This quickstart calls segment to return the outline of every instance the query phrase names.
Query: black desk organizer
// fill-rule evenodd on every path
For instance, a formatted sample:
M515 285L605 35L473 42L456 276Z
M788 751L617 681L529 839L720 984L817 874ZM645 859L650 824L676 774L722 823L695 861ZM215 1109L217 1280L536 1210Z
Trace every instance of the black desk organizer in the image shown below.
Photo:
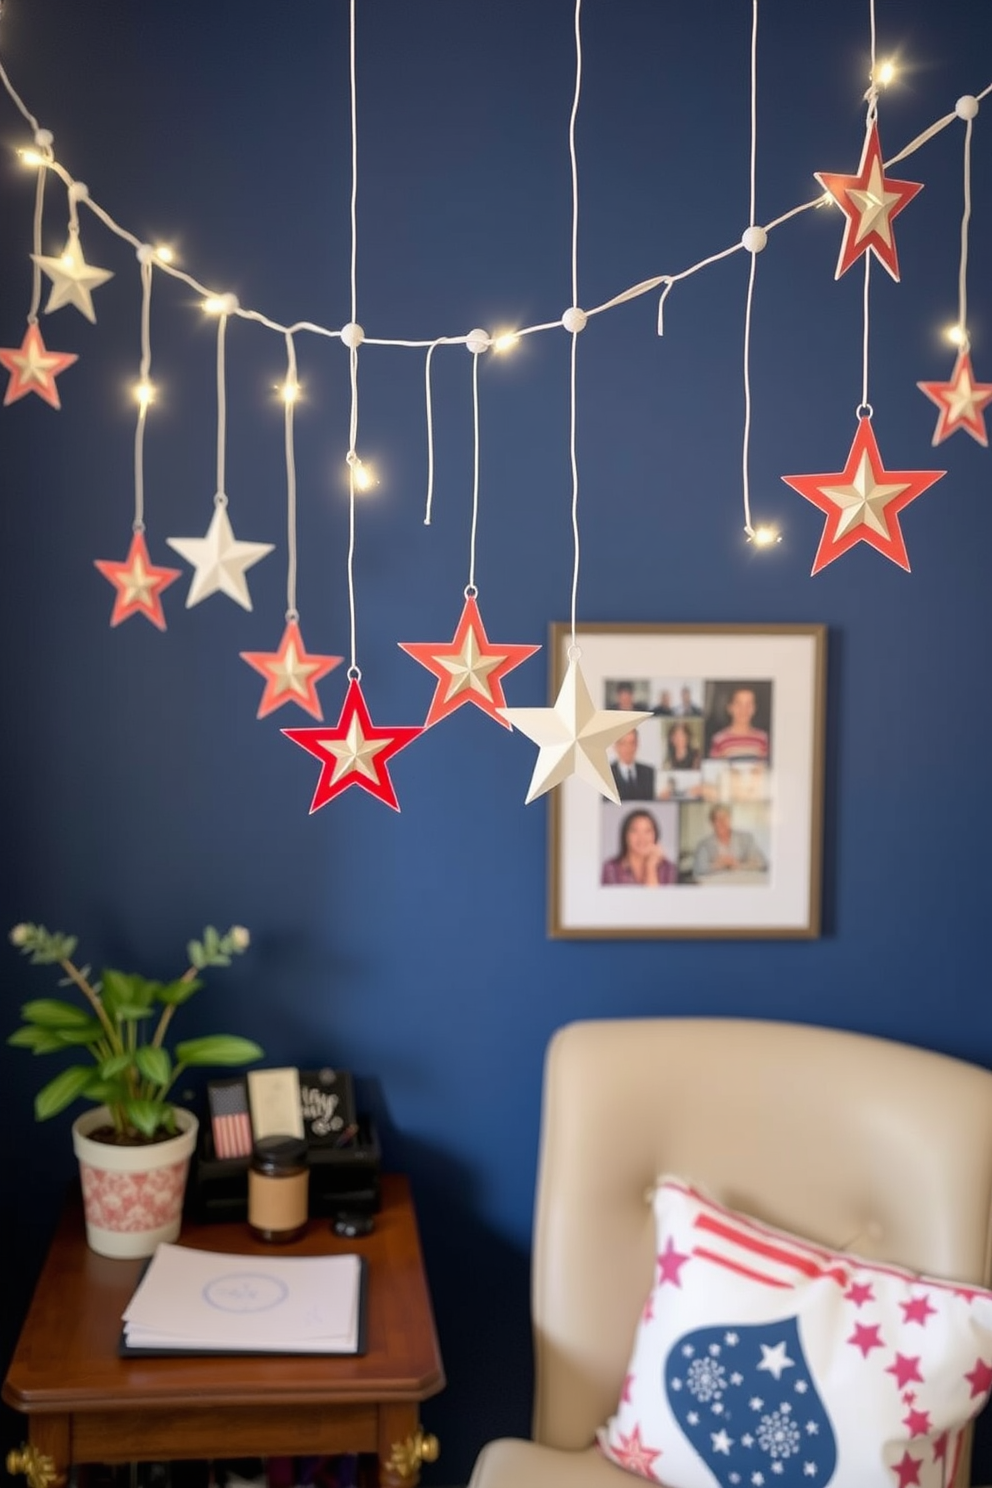
M309 1176L309 1212L311 1217L334 1216L341 1212L376 1213L380 1206L381 1149L374 1125L369 1117L358 1115L358 1132L348 1144L338 1147L313 1143L308 1148ZM209 1122L201 1122L199 1144L189 1179L187 1202L193 1215L200 1221L246 1221L249 1157L223 1159L216 1158Z

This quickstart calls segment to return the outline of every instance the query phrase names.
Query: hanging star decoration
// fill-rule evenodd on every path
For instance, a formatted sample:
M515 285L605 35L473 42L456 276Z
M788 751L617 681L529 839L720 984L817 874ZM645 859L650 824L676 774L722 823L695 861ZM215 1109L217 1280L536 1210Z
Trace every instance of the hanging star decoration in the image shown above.
M358 679L351 678L343 707L337 724L333 727L283 728L281 732L320 761L322 767L310 808L312 814L351 786L359 786L397 811L400 809L387 767L388 761L424 731L422 727L374 727Z
M512 726L498 711L506 706L501 678L541 648L533 645L491 643L488 639L474 595L468 595L454 636L449 643L399 643L400 647L439 678L424 725L426 729L467 703L473 703L506 728Z
M316 684L342 661L343 657L312 654L306 651L298 621L290 619L286 626L278 650L272 653L242 652L240 657L265 678L266 683L256 716L260 720L286 703L295 703L320 721L324 718L316 692Z
M984 409L992 400L992 383L984 384L975 381L970 352L962 347L957 356L951 378L948 382L918 382L917 386L940 410L932 442L935 446L959 430L964 430L983 446L988 446Z
M845 214L846 222L834 279L839 279L862 254L871 250L896 282L900 277L896 245L892 224L894 219L922 188L922 184L886 177L876 121L866 133L858 174L854 176L824 172L814 172L815 177Z
M32 261L51 279L52 287L44 312L49 313L69 304L73 305L89 320L95 323L96 318L92 300L92 291L113 277L113 272L90 265L85 261L77 235L71 233L62 254L58 257L31 254Z
M202 538L167 538L168 545L195 568L185 606L192 607L215 592L222 592L247 610L253 609L244 572L273 550L273 544L235 540L225 502L217 502L207 534Z
M3 400L6 406L33 392L57 410L62 406L54 378L78 360L77 354L47 351L38 324L32 321L28 327L21 347L0 349L0 364L12 374Z
M181 575L181 571L151 564L143 532L137 531L133 535L127 558L124 562L94 560L95 566L117 591L110 624L113 628L133 615L141 614L163 632L167 628L161 601L161 593Z
M782 479L828 516L810 574L814 575L860 541L866 542L907 571L911 570L897 514L947 472L885 469L869 418L862 416L843 471L824 474L786 476Z
M525 804L554 787L573 774L615 802L619 803L619 796L606 753L607 747L652 714L642 711L596 710L576 658L571 658L553 708L503 708L502 716L540 747Z

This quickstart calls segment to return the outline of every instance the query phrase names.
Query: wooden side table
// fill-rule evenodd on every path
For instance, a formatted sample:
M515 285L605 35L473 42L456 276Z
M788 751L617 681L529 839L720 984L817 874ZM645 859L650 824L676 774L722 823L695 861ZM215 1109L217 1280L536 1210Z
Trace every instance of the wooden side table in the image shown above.
M121 1315L137 1283L143 1262L100 1257L86 1246L81 1204L69 1201L61 1217L1 1392L5 1402L28 1417L29 1441L21 1453L11 1453L7 1468L27 1474L31 1488L63 1483L71 1464L369 1453L378 1455L382 1488L415 1488L423 1461L437 1456L437 1442L421 1433L418 1404L441 1390L445 1383L410 1191L406 1178L387 1174L382 1180L382 1207L371 1236L347 1241L335 1237L326 1218L310 1220L306 1236L277 1250L287 1256L355 1251L367 1259L367 1352L353 1357L290 1355L142 1358L118 1356ZM223 1252L271 1255L275 1248L254 1240L245 1223L184 1224L180 1243Z

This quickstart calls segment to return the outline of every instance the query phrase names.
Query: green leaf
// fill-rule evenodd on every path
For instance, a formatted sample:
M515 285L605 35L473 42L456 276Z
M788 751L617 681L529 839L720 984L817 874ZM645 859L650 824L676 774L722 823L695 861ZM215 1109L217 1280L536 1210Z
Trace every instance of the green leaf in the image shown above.
M176 1045L176 1057L178 1062L186 1066L237 1065L251 1062L264 1056L262 1049L254 1042L237 1036L213 1035L192 1040Z
M154 1085L167 1087L171 1079L172 1063L169 1054L164 1048L147 1046L137 1049L135 1056L135 1062L142 1076Z
M105 969L102 973L102 1002L113 1020L141 1018L148 1015L153 1001L155 984L136 974L127 974L111 969Z
M91 1067L72 1066L62 1072L36 1095L34 1104L36 1119L45 1120L59 1113L87 1090L94 1074Z
M171 1127L174 1120L169 1106L165 1102L150 1100L128 1100L123 1103L123 1109L129 1123L145 1136L152 1136L160 1126Z
M85 1024L78 1027L68 1028L60 1028L53 1031L59 1042L59 1047L85 1046L89 1047L105 1036L105 1032L99 1021L95 1018L89 1018Z
M111 1056L98 1066L101 1079L110 1080L115 1078L131 1067L134 1057L130 1052L125 1051Z
M91 1020L87 1011L72 1004L53 999L39 999L24 1004L21 1009L21 1016L27 1022L50 1028L69 1028L83 1026Z
M167 1005L178 1006L183 1004L197 991L203 986L203 982L198 978L186 979L181 978L158 987L156 995L158 1001Z
M7 1045L31 1049L36 1054L55 1052L65 1047L63 1039L58 1032L36 1025L29 1025L19 1029L7 1039Z

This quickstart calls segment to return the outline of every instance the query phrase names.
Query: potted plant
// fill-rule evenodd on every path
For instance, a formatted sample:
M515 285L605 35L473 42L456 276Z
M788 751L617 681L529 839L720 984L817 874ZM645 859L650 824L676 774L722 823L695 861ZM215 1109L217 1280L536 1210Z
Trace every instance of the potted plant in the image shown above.
M21 923L10 932L10 941L35 964L57 964L65 974L61 984L82 993L84 1006L58 999L39 999L21 1006L22 1025L7 1042L41 1055L84 1049L92 1062L66 1067L37 1093L34 1104L37 1120L51 1119L80 1097L96 1105L73 1123L73 1143L80 1165L89 1246L104 1255L150 1255L158 1243L178 1236L189 1160L195 1146L198 1122L192 1112L174 1106L168 1097L180 1074L189 1067L244 1065L263 1056L261 1048L251 1040L231 1035L209 1035L166 1047L165 1038L176 1010L204 985L198 973L211 966L223 966L248 948L250 937L244 927L234 926L223 937L212 925L186 947L190 965L179 978L165 983L107 968L95 979L89 967L74 964L76 938L37 925Z

